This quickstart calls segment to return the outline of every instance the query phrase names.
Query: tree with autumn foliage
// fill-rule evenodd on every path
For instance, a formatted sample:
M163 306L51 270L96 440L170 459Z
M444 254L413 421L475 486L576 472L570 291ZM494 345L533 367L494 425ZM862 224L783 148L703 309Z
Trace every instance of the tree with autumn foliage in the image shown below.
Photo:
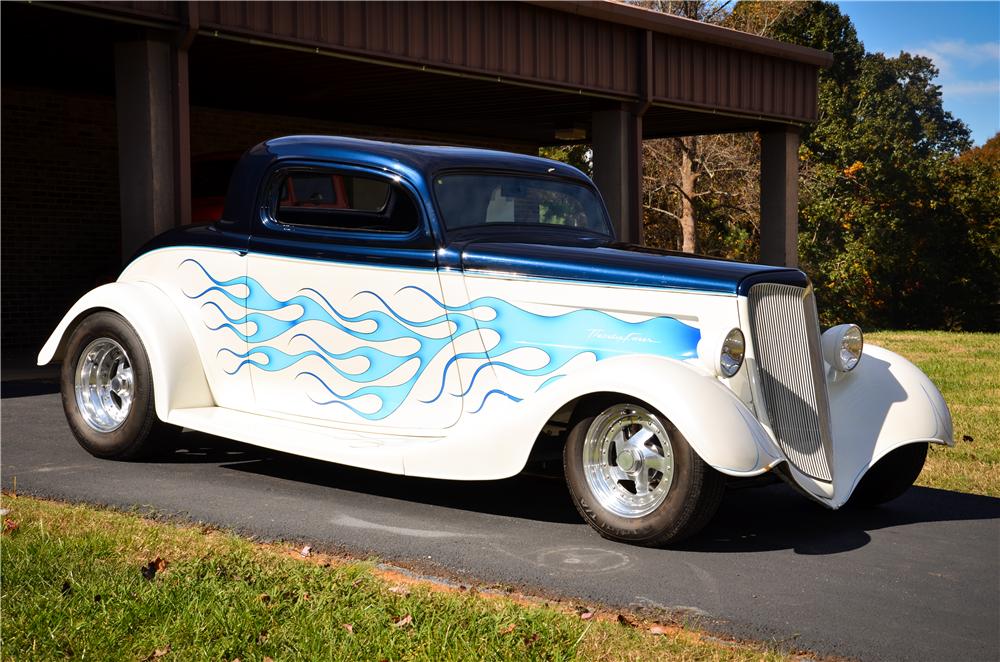
M951 162L941 185L948 193L949 210L964 234L970 249L963 255L958 256L972 276L961 283L963 298L970 302L965 316L969 321L967 328L1000 329L1000 297L996 294L1000 283L1000 132L980 147L967 150Z
M1000 145L997 137L979 149L972 149L967 127L943 108L940 87L934 83L938 73L931 60L903 52L894 57L866 52L849 18L829 2L729 2L718 0L656 0L631 2L649 9L676 14L833 53L834 65L819 74L818 103L819 121L804 130L800 152L799 256L801 264L814 281L824 324L848 320L876 328L1000 329ZM760 143L756 133L648 140L643 145L643 201L645 242L650 245L749 261L758 259ZM556 148L549 154L589 169L591 156L587 146Z
M895 57L865 52L849 19L833 4L813 1L773 23L772 37L834 53L835 65L820 74L819 99L820 122L804 131L801 152L799 257L814 281L828 321L848 319L876 327L995 328L1000 269L994 238L992 249L986 228L996 228L996 216L999 178L989 179L984 159L960 156L971 147L967 126L943 109L940 87L933 82L938 73L931 60L903 52Z

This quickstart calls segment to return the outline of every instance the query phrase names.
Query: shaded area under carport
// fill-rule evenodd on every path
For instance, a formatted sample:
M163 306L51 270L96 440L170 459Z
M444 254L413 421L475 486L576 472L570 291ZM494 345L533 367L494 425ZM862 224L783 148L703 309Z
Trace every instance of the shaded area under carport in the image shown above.
M541 146L583 141L593 147L594 175L622 239L641 243L641 140L657 137L754 130L762 136L761 205L762 262L796 264L797 150L800 127L816 119L816 83L819 69L832 61L828 54L620 4L601 2L414 2L408 3L132 2L4 3L2 29L5 143L3 173L4 278L17 294L3 302L4 347L37 347L67 305L99 281L114 277L116 266L151 236L191 220L191 149L239 151L283 131L336 133L393 140L473 145L533 153ZM43 278L31 272L38 262L49 263ZM86 117L74 117L75 105L86 104ZM121 219L117 231L108 224L115 215ZM113 149L118 163L106 163Z

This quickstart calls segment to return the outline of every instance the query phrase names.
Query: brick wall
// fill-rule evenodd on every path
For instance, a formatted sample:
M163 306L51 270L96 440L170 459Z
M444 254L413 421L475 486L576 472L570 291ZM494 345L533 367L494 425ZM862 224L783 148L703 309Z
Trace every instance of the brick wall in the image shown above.
M523 143L507 142L469 137L456 137L441 133L416 132L384 127L375 127L296 117L194 107L191 111L191 152L194 156L211 153L241 152L264 140L285 135L301 134L342 135L387 140L415 141L444 144L448 143L533 154L537 154L537 147Z
M115 278L119 264L120 242L117 145L114 99L104 97L66 94L34 89L14 89L6 87L2 89L2 107L3 147L0 153L0 253L2 300L0 307L0 350L5 364L32 362L45 339L74 301L103 278Z

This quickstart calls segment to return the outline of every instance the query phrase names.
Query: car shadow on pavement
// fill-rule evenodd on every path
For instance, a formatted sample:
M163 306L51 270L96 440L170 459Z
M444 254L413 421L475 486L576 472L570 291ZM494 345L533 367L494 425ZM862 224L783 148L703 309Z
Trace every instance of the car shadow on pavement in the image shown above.
M761 487L728 490L715 519L698 535L674 548L678 550L727 553L763 552L790 549L800 554L815 555L837 554L862 547L871 541L870 531L923 522L973 520L1000 520L1000 499L916 486L896 500L876 508L846 507L834 512L802 496L783 483ZM527 471L508 479L495 481L446 481L402 476L359 469L272 451L189 431L155 461L167 463L212 462L231 470L335 489L447 508L547 522L585 525L570 499L564 479L558 471L538 473Z
M0 399L14 398L59 393L60 387L57 381L41 379L24 379L22 380L8 380L0 382Z
M163 443L161 449L152 457L147 459L148 462L170 464L194 464L199 463L224 465L235 462L258 462L265 461L273 455L272 451L224 438L186 430L177 439L171 438Z
M846 506L836 511L829 510L797 493L784 483L761 488L729 491L717 515L701 534L677 547L688 551L730 553L772 551L790 549L802 555L824 555L850 551L864 546L871 540L870 531L918 523L972 520L1000 520L1000 499L918 486L910 489L903 496L877 507Z
M403 500L435 506L534 520L562 523L583 523L570 500L562 474L523 473L508 479L497 481L450 481L401 476L355 468L273 451L186 430L179 440L174 442L152 461L166 463L217 463L228 469L329 488Z

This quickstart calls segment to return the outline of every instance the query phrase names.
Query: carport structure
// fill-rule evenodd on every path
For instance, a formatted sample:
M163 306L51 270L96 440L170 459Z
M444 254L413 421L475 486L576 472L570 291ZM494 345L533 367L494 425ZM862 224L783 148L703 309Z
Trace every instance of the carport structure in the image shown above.
M761 135L761 260L775 265L796 263L797 151L801 126L816 120L817 71L833 62L830 54L611 2L152 2L37 2L5 5L3 15L5 114L10 84L107 97L116 136L120 255L127 256L153 234L190 221L192 140L207 119L225 111L298 118L304 126L369 137L490 146L533 153L541 146L583 141L593 146L594 174L623 240L641 242L642 139L755 130ZM5 153L5 196L13 168L36 167L44 174L44 162L8 160ZM6 119L5 150L18 127ZM16 217L4 213L4 234L12 227ZM262 128L259 140L277 135ZM89 213L80 202L79 218Z

